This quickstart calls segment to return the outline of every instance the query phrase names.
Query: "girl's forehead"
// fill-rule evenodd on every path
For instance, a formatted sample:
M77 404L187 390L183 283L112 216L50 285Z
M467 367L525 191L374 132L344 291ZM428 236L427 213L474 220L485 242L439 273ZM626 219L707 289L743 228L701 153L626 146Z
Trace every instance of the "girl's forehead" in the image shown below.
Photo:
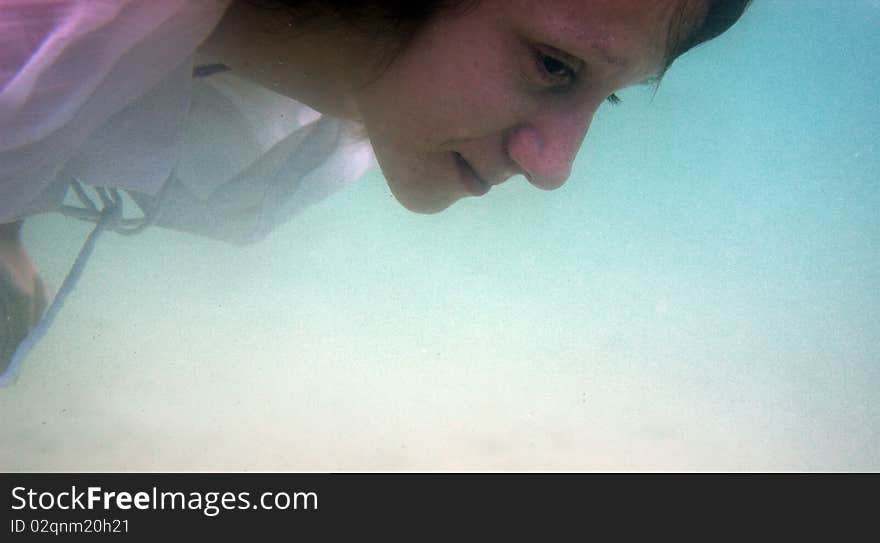
M537 39L551 40L553 45L584 59L598 59L614 69L638 74L646 78L656 74L668 60L666 56L671 36L690 21L700 20L705 4L704 0L516 0L509 2L490 0L493 8L503 11L518 30Z

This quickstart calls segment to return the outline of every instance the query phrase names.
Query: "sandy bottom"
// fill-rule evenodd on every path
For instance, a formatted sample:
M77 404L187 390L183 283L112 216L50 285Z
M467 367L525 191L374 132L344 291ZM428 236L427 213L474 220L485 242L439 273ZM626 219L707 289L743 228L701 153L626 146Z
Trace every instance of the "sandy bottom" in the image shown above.
M133 239L109 233L101 240L83 280L43 342L33 351L17 384L0 392L0 462L7 471L254 470L334 471L365 470L778 470L877 468L876 436L869 420L876 409L862 402L876 393L844 371L854 371L850 361L824 377L813 345L776 341L780 329L801 326L791 322L765 327L761 322L793 314L740 297L749 285L707 285L690 272L672 273L656 261L637 268L623 256L584 255L563 241L567 226L540 227L563 197L524 219L512 214L495 230L479 202L465 203L447 218L411 216L388 201L380 180L375 179L298 219L263 243L241 248L155 228ZM24 234L49 283L58 286L89 227L56 215L33 218ZM497 194L499 205L517 206L518 190ZM362 198L379 201L379 210L363 211Z

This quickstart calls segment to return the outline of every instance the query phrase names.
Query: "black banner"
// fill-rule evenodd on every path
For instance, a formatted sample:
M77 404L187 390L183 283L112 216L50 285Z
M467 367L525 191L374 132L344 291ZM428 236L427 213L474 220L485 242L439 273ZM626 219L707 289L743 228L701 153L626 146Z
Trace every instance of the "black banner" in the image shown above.
M442 533L468 540L469 530L478 529L495 534L582 534L585 538L610 529L617 534L693 531L707 521L713 528L708 537L730 532L757 536L745 527L760 524L763 536L774 526L789 536L792 530L804 529L815 535L823 532L837 538L872 518L878 475L570 474L248 474L206 473L196 474L2 474L2 540L21 541L47 537L172 537L227 538L277 535L316 536L329 540L354 532L363 536L408 535L417 539Z

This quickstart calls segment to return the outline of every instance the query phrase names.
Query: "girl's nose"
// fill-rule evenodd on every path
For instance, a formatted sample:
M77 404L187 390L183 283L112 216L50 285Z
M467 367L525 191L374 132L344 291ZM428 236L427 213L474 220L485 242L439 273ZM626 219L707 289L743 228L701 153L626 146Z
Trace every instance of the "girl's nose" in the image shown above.
M595 109L577 112L556 112L535 118L516 127L508 137L507 146L508 155L523 171L528 180L537 187L546 190L553 190L562 186L570 176L573 162L589 128Z

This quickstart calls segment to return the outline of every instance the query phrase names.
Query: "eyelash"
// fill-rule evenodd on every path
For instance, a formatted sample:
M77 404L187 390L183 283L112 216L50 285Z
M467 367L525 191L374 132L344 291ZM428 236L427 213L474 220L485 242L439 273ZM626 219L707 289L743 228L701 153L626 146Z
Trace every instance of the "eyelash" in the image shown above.
M552 84L561 87L565 87L569 86L577 79L577 72L569 66L563 61L539 51L537 52L537 61L539 70L544 78ZM554 63L565 70L565 75L561 76L553 74L547 66L548 60ZM614 92L605 99L610 104L614 106L621 104L621 100ZM567 80L561 83L558 80L559 77L563 77Z
M577 78L577 72L564 62L539 50L536 57L537 68L542 78L549 84L560 88L570 86ZM562 75L554 73L548 66L548 61L556 65L557 70L561 68L566 72Z

